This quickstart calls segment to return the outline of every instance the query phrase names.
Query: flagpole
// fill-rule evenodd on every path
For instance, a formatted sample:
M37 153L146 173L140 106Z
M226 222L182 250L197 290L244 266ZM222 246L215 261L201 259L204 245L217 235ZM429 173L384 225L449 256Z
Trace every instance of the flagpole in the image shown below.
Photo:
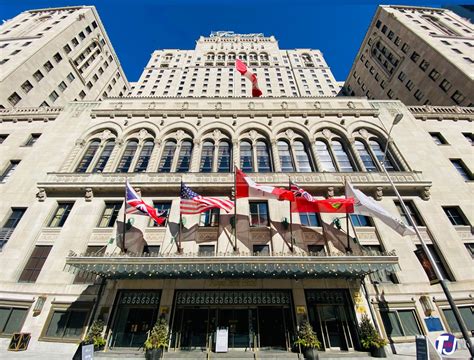
M127 198L127 186L128 180L126 176L125 190L124 195L124 205L123 220L123 224L122 243L122 250L125 254L126 252L125 244L126 230L126 216Z
M291 201L289 201L289 207L290 215L289 213L290 225L289 223L290 229L290 237L291 251L293 254L294 250L294 243L293 232L292 219L292 212ZM289 189L291 192L291 178L289 175Z
M236 165L234 161L234 220L233 228L234 238L234 243L233 248L234 252L237 252L238 247L237 246L237 202L236 204L237 196L237 189L236 170Z
M178 239L177 248L178 254L180 254L182 253L181 242L181 231L182 221L181 202L181 191L183 182L181 177L180 195L180 214L178 228Z
M350 216L348 212L346 212L346 220L347 238L347 245L346 250L347 252L351 252L350 238L349 231L349 220ZM345 197L347 200L347 193L346 189L347 179L348 178L344 177L344 187Z
M327 250L328 254L328 256L331 256L331 250L329 245L329 241L328 241L324 224L323 220L321 220L322 224L321 223L322 227L323 236Z

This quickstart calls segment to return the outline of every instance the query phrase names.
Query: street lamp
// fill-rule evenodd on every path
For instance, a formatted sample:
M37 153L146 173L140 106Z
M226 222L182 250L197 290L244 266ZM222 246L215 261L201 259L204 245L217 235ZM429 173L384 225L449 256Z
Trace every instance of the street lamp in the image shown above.
M438 279L458 324L460 328L467 347L472 357L474 357L474 350L468 331L464 322L448 288L446 280L443 276L437 264L434 260L433 256L422 237L420 232L397 189L384 165L386 156L391 138L391 133L394 126L400 122L404 115L398 112L393 121L390 129L388 132L388 136L383 157L380 163L381 167L398 199L400 205L410 224L413 228L428 259ZM383 122L381 122L386 131L387 130Z

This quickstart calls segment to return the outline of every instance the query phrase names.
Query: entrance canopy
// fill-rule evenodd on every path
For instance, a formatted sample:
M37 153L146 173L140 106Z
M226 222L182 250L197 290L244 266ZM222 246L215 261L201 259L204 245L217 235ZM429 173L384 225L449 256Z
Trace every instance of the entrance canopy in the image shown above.
M381 271L395 272L398 267L398 257L393 254L370 256L302 256L295 255L281 256L241 256L237 255L221 256L188 256L182 255L149 257L151 256L134 256L111 254L100 255L94 254L78 255L72 252L66 259L67 270L74 272L83 272L111 279L184 278L193 279L224 278L292 278L296 279L337 277L350 278L362 277L372 272Z

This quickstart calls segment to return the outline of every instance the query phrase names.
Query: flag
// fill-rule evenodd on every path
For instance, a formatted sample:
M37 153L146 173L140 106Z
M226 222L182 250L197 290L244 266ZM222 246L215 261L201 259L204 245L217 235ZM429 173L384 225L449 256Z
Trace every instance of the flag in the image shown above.
M132 225L130 219L125 225L125 231L126 229L125 238L125 242L123 238L124 230L124 224L121 220L116 222L116 234L117 232L116 240L117 246L123 251L138 254L142 254L143 250L146 245L143 232L138 228Z
M334 224L328 224L322 221L323 234L327 242L329 249L331 255L339 254L343 254L347 253L348 249L347 250L348 242L348 238L347 234L340 230L334 227ZM353 238L349 236L350 251L355 255L363 255L363 251L361 246L355 242Z
M251 81L252 85L252 96L255 97L259 97L262 95L262 91L260 90L258 85L257 76L249 70L248 69L245 63L238 59L236 59L235 66L236 66L236 70L242 75Z
M155 208L145 203L139 196L132 187L127 180L126 185L126 213L131 214L142 215L151 217L159 226L164 223L166 219L166 211L158 213Z
M346 195L354 198L354 213L357 214L375 217L379 219L398 233L403 236L410 235L415 235L416 233L402 221L394 217L382 207L372 198L367 196L359 190L354 188L348 181L346 184Z
M236 173L236 198L256 197L283 200L294 201L295 197L292 191L285 189L277 187L266 185L261 185L256 183L249 177L239 169L235 167Z
M181 214L198 214L206 211L213 208L220 208L224 210L228 213L233 209L234 205L233 201L226 199L217 198L213 197L204 197L196 193L183 183L181 183L180 204L180 208Z
M290 183L290 188L295 196L295 201L291 205L291 211L295 213L304 213L308 212L313 213L350 213L354 212L354 199L350 198L334 198L318 200L305 190L294 183Z

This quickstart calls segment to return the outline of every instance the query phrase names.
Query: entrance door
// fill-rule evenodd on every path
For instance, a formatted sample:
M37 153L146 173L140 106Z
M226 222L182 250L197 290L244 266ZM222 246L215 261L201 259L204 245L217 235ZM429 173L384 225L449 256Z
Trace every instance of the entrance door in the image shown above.
M281 307L258 307L258 327L260 342L260 348L277 348L286 349L285 330L285 326L283 308Z
M325 347L341 350L347 350L353 347L345 313L344 307L340 305L319 305L318 309L320 324L324 339Z
M153 326L156 320L157 312L157 308L127 307L121 309L117 316L113 346L116 347L134 347L139 348L143 346L143 344L147 337L147 333Z
M194 350L198 349L204 351L207 349L209 318L209 310L206 308L188 308L183 310L183 318L181 332L181 348L184 350Z
M249 324L249 313L250 309L218 309L218 327L224 327L228 328L228 344L229 348L250 348L251 344Z

